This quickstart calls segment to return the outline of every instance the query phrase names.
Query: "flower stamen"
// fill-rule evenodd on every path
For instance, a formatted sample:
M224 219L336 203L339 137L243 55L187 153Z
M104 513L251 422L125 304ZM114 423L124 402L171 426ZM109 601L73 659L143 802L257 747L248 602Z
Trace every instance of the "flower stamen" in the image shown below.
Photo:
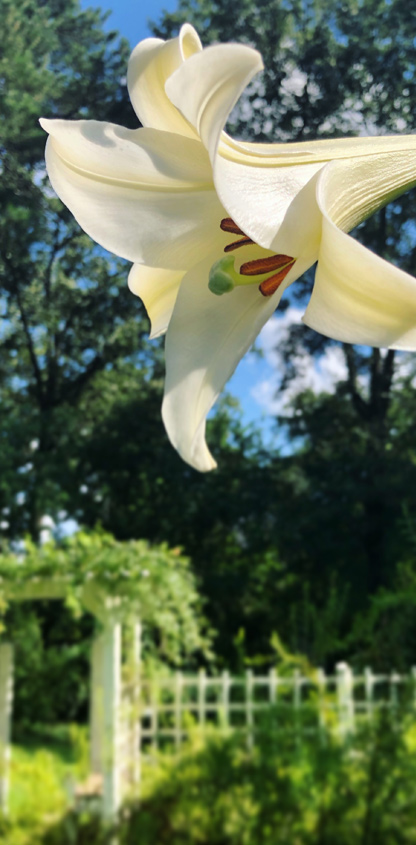
M209 276L209 289L218 296L230 292L236 286L259 283L259 276L273 273L258 285L261 294L266 297L273 295L284 280L297 259L284 254L278 254L252 260L243 263L237 272L234 266L234 258L226 256L213 264ZM239 226L230 218L223 218L220 223L221 230L235 235L240 235L239 239L228 244L223 248L226 254L232 252L241 247L256 243L241 230ZM249 277L258 277L251 281Z
M221 220L220 225L221 230L227 232L239 235L244 235L244 233L238 226L231 218L225 218Z
M250 261L241 265L239 272L243 275L260 275L284 268L289 264L293 264L295 259L290 256L279 254Z
M263 296L267 297L275 293L278 288L285 278L289 271L295 263L295 261L293 258L292 261L278 272L265 280L259 285L259 289Z
M244 237L237 241L235 241L229 244L224 248L224 252L228 253L240 247L247 245L253 244L255 242L247 236Z

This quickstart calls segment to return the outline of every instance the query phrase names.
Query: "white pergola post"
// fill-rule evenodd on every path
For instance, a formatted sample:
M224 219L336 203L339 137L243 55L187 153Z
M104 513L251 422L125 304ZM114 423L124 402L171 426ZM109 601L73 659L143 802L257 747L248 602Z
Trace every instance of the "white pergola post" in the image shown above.
M104 756L103 751L105 738L104 719L104 637L101 633L94 640L92 644L91 655L90 711L90 755L91 773L103 776L104 772Z
M119 759L121 684L121 624L109 616L103 621L103 630L93 641L91 660L91 693L90 720L91 766L92 773L102 776L102 813L104 818L111 820L116 816L121 804L121 784Z
M119 732L121 693L121 624L110 618L106 621L102 635L103 643L102 649L103 693L103 728L104 732L103 755L103 817L109 819L114 819L120 807L121 801L121 784L119 758Z
M9 768L11 748L11 719L13 688L13 646L7 642L0 644L0 809L6 814L8 807L9 777Z
M133 719L132 740L133 766L132 775L133 785L138 788L141 778L141 715L140 711L141 685L141 657L142 627L140 622L136 620L133 624L133 642L132 655L134 684L133 703Z

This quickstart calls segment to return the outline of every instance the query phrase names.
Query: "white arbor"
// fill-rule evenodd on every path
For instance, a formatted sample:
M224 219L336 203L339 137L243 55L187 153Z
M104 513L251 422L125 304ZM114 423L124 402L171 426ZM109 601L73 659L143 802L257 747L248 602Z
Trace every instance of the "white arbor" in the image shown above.
M97 618L100 630L93 643L91 651L90 722L90 777L79 793L86 795L93 792L99 795L102 815L108 819L115 818L128 786L137 786L140 776L140 759L139 748L140 740L139 693L141 626L136 619L121 620L118 611L118 597L109 597L91 581L82 588L81 599L83 606ZM7 813L9 785L9 767L11 748L12 697L13 685L13 644L4 642L0 646L0 808ZM14 586L7 593L8 600L64 599L67 594L67 583L54 580L40 580ZM127 661L133 674L134 683L129 685L129 697L122 700L122 624L130 626L130 647Z

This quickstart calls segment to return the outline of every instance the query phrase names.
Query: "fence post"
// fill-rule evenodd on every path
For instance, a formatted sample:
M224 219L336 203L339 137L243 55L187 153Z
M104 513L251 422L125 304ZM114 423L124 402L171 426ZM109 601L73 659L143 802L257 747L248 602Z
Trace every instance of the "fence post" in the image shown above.
M103 635L103 721L105 740L103 762L103 814L105 818L112 819L116 816L121 804L121 783L119 767L119 726L121 691L121 624L110 617L106 620Z
M352 669L344 662L340 662L336 664L337 680L338 707L340 726L340 734L342 738L347 738L352 732L354 728L354 702L353 691L354 683Z
M367 712L371 722L373 715L373 699L374 681L374 677L371 668L366 667L364 671L364 680Z
M179 670L175 674L175 745L178 751L180 747L182 738L182 688L183 690L182 674Z
M230 674L226 669L222 674L222 704L223 710L222 719L224 728L227 729L230 723L229 698L230 688Z
M269 671L269 700L271 705L275 705L277 698L277 686L278 682L276 668L272 667Z
M253 747L254 738L253 733L253 674L252 670L246 670L246 714L247 736L247 746L249 750Z
M198 719L200 727L204 727L205 723L205 717L206 709L205 711L206 695L206 674L205 669L199 669L198 682Z
M302 724L300 716L301 700L301 674L299 668L294 668L293 673L293 697L294 719L296 738L296 742L297 744L303 739Z
M389 680L390 690L390 705L393 712L397 709L398 705L398 693L397 686L400 681L400 675L393 669L390 674Z
M325 742L327 738L327 718L326 695L326 689L327 681L325 672L323 668L318 668L317 673L318 700L319 718L319 726L321 741Z
M412 687L413 691L413 705L416 710L416 666L413 666L411 670Z
M11 748L11 721L13 690L13 646L9 643L2 643L0 646L0 809L7 814L8 806L9 778L9 768Z

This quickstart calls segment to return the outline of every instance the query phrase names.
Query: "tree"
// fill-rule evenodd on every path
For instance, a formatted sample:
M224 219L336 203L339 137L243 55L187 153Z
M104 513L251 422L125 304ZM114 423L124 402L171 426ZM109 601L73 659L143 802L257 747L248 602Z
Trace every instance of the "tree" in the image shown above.
M399 391L399 375L407 375L399 355L361 348L343 347L347 376L333 396L305 394L296 398L287 430L292 452L284 457L262 446L261 438L246 430L229 399L220 404L209 425L220 470L203 478L183 464L168 444L160 419L162 369L158 346L149 348L144 341L145 324L140 304L126 290L127 267L92 245L48 189L43 166L43 135L37 125L37 116L92 117L136 126L123 83L127 60L127 44L103 33L100 12L80 12L78 2L0 2L0 11L18 42L5 38L0 59L1 98L0 110L3 127L0 244L2 331L0 339L0 529L13 539L28 530L36 538L42 513L67 514L92 528L99 521L120 540L140 536L181 546L193 560L213 623L219 633L218 648L227 663L246 648L250 657L270 655L269 634L276 629L293 649L307 651L315 660L332 659L346 650L352 626L382 589L394 589L396 564L413 554L401 521L405 507L410 521L414 510L413 385L410 377ZM231 116L232 132L262 140L296 140L359 132L412 131L415 88L413 80L413 12L400 0L331 0L324 4L307 0L244 0L237 6L228 0L180 0L177 12L164 14L154 34L170 38L185 19L196 24L205 42L235 40L251 42L263 52L266 70ZM411 273L416 261L414 199L410 194L396 201L357 231L356 236ZM283 389L295 373L295 358L301 346L319 357L332 342L296 324L280 349L284 357ZM309 274L292 288L289 303L302 306L311 288ZM354 647L362 649L363 636L357 634Z
M62 471L56 455L64 450L66 423L84 390L96 373L126 359L135 360L139 367L146 355L141 340L148 326L139 302L129 292L126 284L127 264L106 256L83 234L69 213L51 193L44 167L45 136L38 123L39 116L117 120L135 126L137 121L128 102L124 79L129 50L128 44L114 33L103 34L103 15L95 10L80 11L78 0L39 2L24 0L18 4L1 0L0 11L5 33L0 55L2 141L0 148L2 179L0 191L0 298L2 322L0 341L1 397L3 430L0 460L6 470L0 482L0 503L9 536L20 536L25 530L37 537L40 516L46 512L57 512L62 505L62 490L56 479Z

